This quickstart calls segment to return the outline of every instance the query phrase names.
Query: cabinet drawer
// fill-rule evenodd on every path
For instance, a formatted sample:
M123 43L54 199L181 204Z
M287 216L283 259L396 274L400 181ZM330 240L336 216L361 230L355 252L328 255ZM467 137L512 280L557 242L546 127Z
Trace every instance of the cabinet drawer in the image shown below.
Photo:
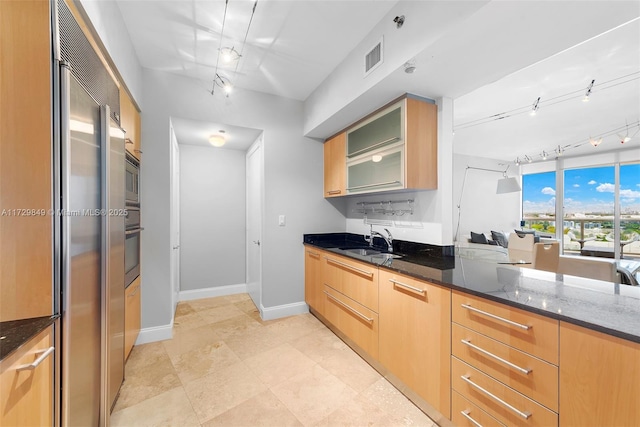
M139 276L125 289L125 331L124 358L127 359L137 339L141 324L140 318L141 310L141 287L141 277Z
M378 358L378 314L372 311L328 286L324 285L324 314L326 319L371 356L376 359Z
M558 364L558 350L559 322L553 319L507 306L484 299L453 291L452 301L452 321L485 335L556 365Z
M454 323L452 323L452 354L485 373L553 410L558 411L558 367L473 331Z
M558 414L546 408L532 400L452 356L452 388L463 396L500 421L507 425L522 426L532 426L549 427L558 425Z
M53 360L52 327L49 327L25 344L14 353L0 363L0 395L1 399L0 426L38 426L53 425ZM36 367L25 369L27 365L38 363Z
M458 392L452 391L452 421L456 426L463 427L505 427L505 425L500 422L459 394Z
M361 263L348 258L335 255L331 253L324 256L323 261L322 277L324 278L324 284L329 286L377 313L378 311L378 271L377 267L365 263Z

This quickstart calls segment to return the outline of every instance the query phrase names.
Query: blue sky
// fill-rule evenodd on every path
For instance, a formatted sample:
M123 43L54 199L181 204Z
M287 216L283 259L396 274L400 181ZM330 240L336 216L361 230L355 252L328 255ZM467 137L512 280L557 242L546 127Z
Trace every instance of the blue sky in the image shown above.
M614 166L565 170L565 197L564 204L566 213L581 213L604 212L613 214L614 192ZM524 175L523 180L523 213L553 213L555 204L555 172L549 172L540 174ZM621 165L620 191L622 212L626 213L631 211L640 212L640 163L630 165Z

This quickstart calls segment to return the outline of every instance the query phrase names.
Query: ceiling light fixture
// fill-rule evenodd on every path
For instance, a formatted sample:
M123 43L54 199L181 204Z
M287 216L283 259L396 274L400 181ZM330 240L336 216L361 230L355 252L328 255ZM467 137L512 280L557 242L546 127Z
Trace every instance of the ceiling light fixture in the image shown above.
M372 156L372 162L376 163L381 161L383 157L382 155L377 154Z
M258 0L255 0L254 4L253 5L251 14L250 18L245 35L243 40L241 49L239 54L239 58L242 57L246 43L247 38L252 22L258 2ZM240 61L237 61L234 70L234 78L237 77L237 73L238 67Z
M518 157L516 157L515 163L518 167L521 163L520 158Z
M416 68L415 64L414 63L410 61L411 62L406 62L404 65L404 72L408 74L411 74L415 72Z
M587 88L586 91L585 95L582 100L584 102L588 102L593 86L595 82L595 79L593 79Z
M533 159L532 161L532 158L527 155L525 155L524 158L528 163L532 163Z
M625 144L623 143L628 142L632 139L629 136L628 123L625 119L626 127L626 133L623 137L622 133L617 134L618 138L620 139L620 143Z
M223 38L227 12L229 0L225 0L225 5L223 17L222 26L220 34L220 40L216 62L215 69L215 74L212 86L211 94L214 95L216 86L223 88L227 96L227 98L231 90L232 86L228 79L224 79L219 75L218 70L221 55Z
M227 97L233 90L233 86L231 82L226 78L216 73L216 75L214 81L214 87L217 86L224 90L224 91ZM213 94L213 89L211 93Z
M589 138L589 142L592 146L596 147L602 143L603 139L602 137L598 138L599 139L595 139L591 137Z
M234 46L230 48L229 47L225 47L220 49L220 52L223 62L228 63L230 63L234 61L239 60L241 56L239 52L235 50Z
M558 157L562 156L564 152L564 150L559 144L555 151Z
M530 114L531 116L535 116L537 113L538 108L539 110L539 104L541 97L538 97L536 101L534 102L532 110Z
M218 134L213 134L209 136L209 143L213 146L218 148L224 146L226 142L224 135Z
M396 16L393 20L394 24L395 22L396 24L397 29L401 28L403 25L405 21L405 16L403 15L399 16Z
M541 156L543 160L547 160L548 156L548 153L547 152L543 150L541 154Z

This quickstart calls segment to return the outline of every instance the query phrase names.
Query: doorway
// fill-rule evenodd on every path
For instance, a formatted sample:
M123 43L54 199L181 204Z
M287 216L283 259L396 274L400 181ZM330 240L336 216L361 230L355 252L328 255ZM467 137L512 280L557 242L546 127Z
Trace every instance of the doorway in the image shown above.
M247 195L246 210L246 215L247 263L246 270L247 290L256 307L259 309L262 317L262 311L261 296L262 292L261 281L261 254L262 242L261 227L263 204L263 158L262 137L261 135L247 152L246 159L246 191Z

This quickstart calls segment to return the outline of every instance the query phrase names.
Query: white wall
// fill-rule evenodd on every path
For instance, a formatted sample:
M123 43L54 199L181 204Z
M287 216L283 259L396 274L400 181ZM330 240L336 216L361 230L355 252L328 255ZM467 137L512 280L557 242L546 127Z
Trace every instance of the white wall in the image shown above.
M182 144L180 148L180 172L181 291L209 288L228 285L245 284L245 153L240 151Z
M470 231L486 233L490 238L490 231L512 232L516 228L520 228L521 212L521 192L502 194L496 194L497 182L502 177L502 173L469 169L465 183L462 198L460 198L466 166L498 170L504 170L507 166L499 165L503 161L491 159L454 154L453 172L454 234L458 225L458 213L460 213L459 242L465 245L470 235ZM509 169L508 176L519 178L518 168L512 165ZM456 207L460 204L460 210Z
M345 219L331 204L323 199L323 148L321 143L304 137L302 130L302 102L237 89L231 97L213 96L208 92L209 83L152 70L144 69L143 94L146 108L143 113L142 130L143 165L141 178L145 184L142 199L142 222L146 229L142 245L142 327L147 328L169 324L171 320L169 265L171 247L169 236L169 160L169 121L171 116L209 121L264 130L265 208L262 230L263 234L263 306L267 308L304 301L304 264L302 240L304 233L338 231L345 230ZM286 227L278 227L278 216L282 214L287 216Z
M115 1L90 0L80 0L81 4L91 21L118 70L138 105L143 109L142 86L142 69L130 39L128 31L124 23L120 10Z

